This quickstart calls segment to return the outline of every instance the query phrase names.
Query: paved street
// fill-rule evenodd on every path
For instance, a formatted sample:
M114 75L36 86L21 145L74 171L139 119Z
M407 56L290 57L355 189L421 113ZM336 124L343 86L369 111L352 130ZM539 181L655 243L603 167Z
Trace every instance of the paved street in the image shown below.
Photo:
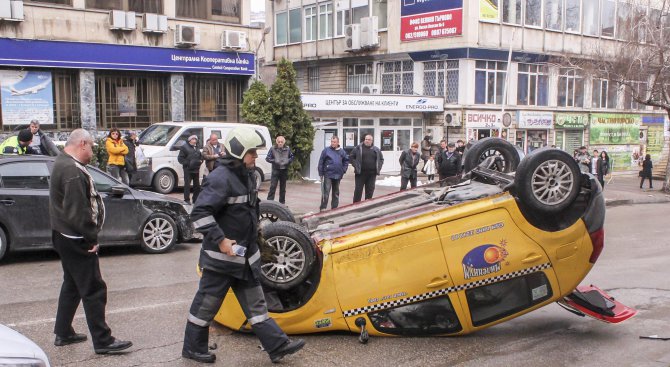
M598 285L626 304L640 310L639 316L619 325L610 325L573 315L553 304L522 317L466 337L442 338L372 338L367 346L359 344L355 334L340 333L305 336L308 344L304 351L285 360L282 364L296 366L388 366L393 365L416 366L539 366L641 366L658 367L670 365L669 342L638 339L642 335L670 336L667 321L670 317L670 290L667 283L670 241L666 229L670 206L666 204L611 206L607 213L605 251L584 282ZM60 263L53 252L12 255L0 266L0 323L11 325L40 345L56 366L193 366L197 364L181 359L180 352L184 325L190 301L197 287L195 268L199 243L178 245L174 251L161 255L146 255L136 248L105 249L101 256L101 266L109 289L108 320L116 336L131 339L135 344L130 354L103 357L94 354L90 342L59 348L54 347L52 331L61 275ZM218 328L213 333L220 365L254 366L271 364L266 355L258 350L258 341L253 337ZM74 323L78 331L87 332L81 307Z

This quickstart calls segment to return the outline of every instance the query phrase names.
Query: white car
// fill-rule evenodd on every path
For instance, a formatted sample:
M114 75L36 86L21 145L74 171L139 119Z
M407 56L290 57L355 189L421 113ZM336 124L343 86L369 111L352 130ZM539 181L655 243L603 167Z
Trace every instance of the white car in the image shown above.
M35 367L49 367L50 364L46 355L42 349L29 339L18 332L6 326L0 324L0 366Z

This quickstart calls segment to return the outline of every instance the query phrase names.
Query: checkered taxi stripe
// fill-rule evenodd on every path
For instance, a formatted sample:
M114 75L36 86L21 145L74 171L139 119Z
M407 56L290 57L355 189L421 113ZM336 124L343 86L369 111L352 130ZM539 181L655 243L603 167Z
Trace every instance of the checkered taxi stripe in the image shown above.
M373 305L348 310L343 313L345 318L361 314L404 305L444 295L450 293L477 287L529 274L538 271L547 269L551 267L551 263L545 263L540 265L510 273L475 281L461 285L433 291L409 297L381 303Z

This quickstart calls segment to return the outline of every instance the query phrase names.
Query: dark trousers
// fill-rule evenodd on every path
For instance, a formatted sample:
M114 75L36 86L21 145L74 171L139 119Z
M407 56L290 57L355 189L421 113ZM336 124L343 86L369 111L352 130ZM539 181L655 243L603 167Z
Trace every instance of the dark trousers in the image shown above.
M105 320L105 310L107 299L107 288L100 271L98 254L86 252L92 247L82 239L70 239L55 231L52 231L52 239L54 247L60 257L64 275L59 298L54 333L59 336L69 336L75 333L72 322L80 301L82 302L87 322L93 343L95 349L108 345L114 341L111 332Z
M191 181L193 182L193 203L195 203L199 194L200 190L199 171L193 172L187 171L189 170L184 170L184 201L190 201Z
M259 339L264 349L270 354L286 342L288 338L273 319L269 318L265 298L259 281L249 274L246 280L237 279L227 275L204 269L200 280L199 287L191 306L185 331L183 350L193 352L208 353L209 325L218 312L225 297L231 287L253 331Z
M365 200L371 199L373 196L375 188L376 176L376 172L363 172L360 174L355 174L355 187L353 201L355 203L360 202L362 197L363 189L365 189Z
M273 169L271 176L271 182L267 198L267 200L274 200L277 184L279 182L279 202L283 204L285 203L286 188L286 184L288 176L288 169L278 169L280 170Z
M400 190L406 190L408 182L410 183L412 189L417 187L417 178L416 174L412 176L408 178L404 177L405 176L401 177L401 186Z
M650 189L653 188L652 177L650 176L643 176L641 179L640 184L640 188L642 188L645 180L646 179L648 178L649 182L649 187Z
M604 189L605 184L604 177L602 174L598 174L597 177L597 178L600 183L602 188Z
M324 176L321 186L321 195L322 193L321 201L320 210L324 210L327 208L331 190L332 188L332 194L331 209L336 209L339 205L339 193L340 179L330 179Z

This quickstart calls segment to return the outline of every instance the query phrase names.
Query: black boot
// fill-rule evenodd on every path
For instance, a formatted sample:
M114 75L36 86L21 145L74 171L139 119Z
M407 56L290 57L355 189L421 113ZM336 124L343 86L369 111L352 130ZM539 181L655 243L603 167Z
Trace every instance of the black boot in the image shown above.
M284 356L289 355L295 353L304 347L305 343L303 339L298 339L294 341L289 340L274 351L269 354L272 363L278 363Z
M194 360L201 363L214 363L216 360L216 355L208 352L204 353L193 352L191 351L183 350L182 353L182 357L189 359Z

